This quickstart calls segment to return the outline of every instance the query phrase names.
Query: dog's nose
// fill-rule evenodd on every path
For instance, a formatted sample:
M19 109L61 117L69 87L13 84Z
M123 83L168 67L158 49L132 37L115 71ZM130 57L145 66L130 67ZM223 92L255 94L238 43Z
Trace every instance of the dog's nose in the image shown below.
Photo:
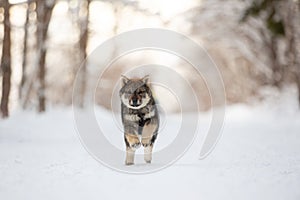
M138 103L136 102L138 102L137 98L133 98L132 100L133 106L138 106Z

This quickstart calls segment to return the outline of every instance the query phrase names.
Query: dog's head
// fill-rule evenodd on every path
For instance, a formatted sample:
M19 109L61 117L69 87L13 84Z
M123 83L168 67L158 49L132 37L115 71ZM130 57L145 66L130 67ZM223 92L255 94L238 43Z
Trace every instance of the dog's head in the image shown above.
M124 76L123 75L121 79L122 87L119 94L122 102L124 105L132 109L139 109L145 107L149 102L152 96L152 94L149 85L149 76L145 76L144 78L138 79L130 79Z

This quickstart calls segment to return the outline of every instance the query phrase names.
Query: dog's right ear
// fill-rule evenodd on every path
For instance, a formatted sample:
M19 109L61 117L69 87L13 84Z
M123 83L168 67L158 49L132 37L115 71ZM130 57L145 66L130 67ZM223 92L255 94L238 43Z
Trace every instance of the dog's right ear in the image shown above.
M128 83L129 79L130 78L125 77L127 76L121 75L121 85L122 87Z

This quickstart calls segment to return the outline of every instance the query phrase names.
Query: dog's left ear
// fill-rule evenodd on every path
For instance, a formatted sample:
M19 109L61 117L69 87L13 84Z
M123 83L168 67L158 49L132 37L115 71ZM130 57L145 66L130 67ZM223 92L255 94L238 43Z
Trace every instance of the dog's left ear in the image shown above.
M128 83L129 79L130 78L125 77L127 76L121 75L121 85L122 87Z
M146 75L146 76L142 78L143 83L147 85L149 85L150 76L148 75Z

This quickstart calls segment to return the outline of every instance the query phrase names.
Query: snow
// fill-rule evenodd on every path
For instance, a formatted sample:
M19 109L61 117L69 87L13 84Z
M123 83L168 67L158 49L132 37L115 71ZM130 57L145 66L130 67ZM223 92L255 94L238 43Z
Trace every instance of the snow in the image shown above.
M275 200L284 199L295 200L300 198L300 112L295 109L295 102L288 96L272 103L261 103L254 106L240 104L227 106L226 119L222 137L213 152L203 160L198 159L203 137L200 135L186 154L178 161L169 167L154 173L138 175L121 173L103 166L91 157L83 147L76 132L71 108L56 107L44 114L38 114L27 111L17 111L7 120L0 120L0 195L1 199L106 199L130 199L135 198L152 199L180 199L199 200L226 199L230 200L239 199L268 199ZM110 113L97 107L97 111L103 113L96 116L101 120L107 120L111 118ZM209 122L208 113L202 113L201 118L205 127ZM139 161L137 165L127 167L138 168L144 168L148 166ZM153 165L161 165L153 159ZM176 116L172 116L171 121L175 120Z

